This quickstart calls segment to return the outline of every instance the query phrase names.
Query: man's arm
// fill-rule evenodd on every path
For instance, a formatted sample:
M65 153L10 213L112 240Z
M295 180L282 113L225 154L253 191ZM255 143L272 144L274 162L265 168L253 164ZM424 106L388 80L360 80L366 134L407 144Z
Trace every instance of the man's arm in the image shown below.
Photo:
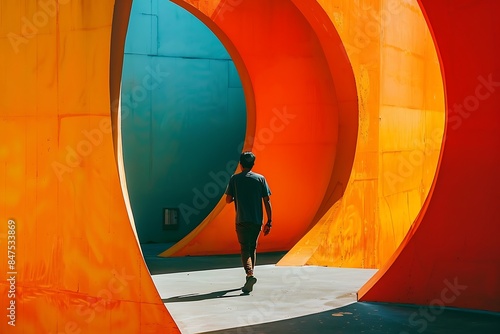
M226 203L229 204L235 200L234 197L234 190L233 186L234 182L233 176L231 176L227 187L225 192L226 196Z
M272 226L272 208L270 198L271 197L267 196L263 198L264 205L267 217L267 222L264 228L264 235L270 234L269 233Z
M237 203L234 198L234 197L228 194L226 194L226 203L229 204L234 201L235 205L235 209L237 210Z

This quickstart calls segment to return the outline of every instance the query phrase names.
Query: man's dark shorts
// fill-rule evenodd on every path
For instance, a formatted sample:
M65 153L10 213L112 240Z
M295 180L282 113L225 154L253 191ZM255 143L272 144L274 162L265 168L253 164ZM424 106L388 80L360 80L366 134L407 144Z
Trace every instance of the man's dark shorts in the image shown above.
M253 223L246 223L242 222L236 224L236 230L238 238L239 243L241 244L242 248L246 248L246 250L251 251L256 248L257 240L261 230L261 225Z

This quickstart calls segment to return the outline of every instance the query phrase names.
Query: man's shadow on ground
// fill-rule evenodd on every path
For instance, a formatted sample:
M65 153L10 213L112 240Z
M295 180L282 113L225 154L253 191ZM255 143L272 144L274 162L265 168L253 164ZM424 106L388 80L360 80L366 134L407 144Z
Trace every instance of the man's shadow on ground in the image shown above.
M209 299L223 298L246 296L250 294L241 292L241 293L237 295L225 295L228 293L237 291L241 291L241 287L236 289L224 290L216 291L204 294L191 294L183 295L162 299L163 303L186 302L197 301Z

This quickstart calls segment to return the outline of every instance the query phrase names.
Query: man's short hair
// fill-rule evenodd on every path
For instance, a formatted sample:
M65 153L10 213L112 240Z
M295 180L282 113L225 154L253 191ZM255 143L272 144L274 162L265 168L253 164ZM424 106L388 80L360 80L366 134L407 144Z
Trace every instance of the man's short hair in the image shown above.
M255 156L252 152L246 151L248 152L243 152L240 156L240 164L241 164L243 168L251 168L254 166L255 160Z

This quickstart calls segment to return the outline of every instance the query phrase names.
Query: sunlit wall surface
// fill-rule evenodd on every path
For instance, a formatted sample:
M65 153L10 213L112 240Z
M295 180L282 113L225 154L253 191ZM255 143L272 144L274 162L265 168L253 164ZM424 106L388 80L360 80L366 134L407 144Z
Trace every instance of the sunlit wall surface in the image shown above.
M420 211L429 193L437 168L445 124L445 105L443 84L437 52L428 26L417 1L373 0L362 3L346 0L333 3L329 1L320 1L340 34L355 74L358 93L359 113L359 126L355 161L345 194L342 199L317 216L319 222L292 250L280 263L299 265L305 264L350 267L378 268L384 264L398 247Z
M15 264L7 255L0 257L0 272L15 272L16 332L149 333L176 332L175 324L162 303L144 263L128 217L118 176L111 127L114 111L110 106L119 98L116 87L121 81L121 69L130 1L58 1L58 6L42 7L38 1L2 1L0 28L1 79L0 120L0 246L5 248L15 231ZM500 181L498 170L500 163L500 93L500 51L495 46L500 30L498 15L500 4L497 0L469 1L419 0L420 8L429 25L438 53L448 117L437 170L429 194L401 245L376 275L358 294L361 300L459 307L499 311L500 254L498 250ZM382 61L389 53L377 48L371 49L355 43L360 28L366 33L373 23L363 25L370 16L351 17L351 25L345 19L358 1L295 0L302 14L320 3L343 38L343 44L333 44L335 49L350 44L360 49L359 58L365 65L375 64L374 77L370 77L370 92L378 84L382 95L386 86L395 91L406 86L403 81L405 67L405 58L422 53L400 53L388 64ZM205 12L208 22L224 9L226 15L245 9L235 4L254 5L256 1L192 1L188 3ZM381 147L382 130L393 128L388 120L398 118L400 111L386 109L373 147ZM13 299L9 295L12 281L0 280L0 305L6 311ZM367 106L391 107L398 96L369 102ZM252 50L251 39L242 38L231 45ZM410 153L414 150L395 140L385 150L405 149ZM258 82L261 77L242 77L243 87ZM316 25L314 32L322 40L321 31L335 37L335 30L321 29ZM260 103L266 84L256 88L255 100ZM349 55L358 83L367 76L357 74L355 59ZM400 182L402 192L410 193L415 184ZM410 97L423 96L413 89L397 95ZM0 325L1 332L12 332L12 327L4 320ZM329 210L331 206L319 197L312 201ZM355 239L345 239L341 245L352 250ZM322 230L321 238L334 240L336 235ZM408 1L397 1L378 8L390 9L389 4L403 5L407 8ZM364 234L352 228L344 231L358 237ZM299 13L283 1L295 19ZM263 13L256 8L238 14ZM359 181L364 170L354 166ZM349 85L336 85L337 93ZM363 2L362 11L373 2ZM385 79L380 77L383 73L392 75ZM340 107L338 121L343 124ZM305 68L296 65L294 72ZM320 42L317 51L326 46ZM408 35L413 40L418 32Z
M259 80L255 80L256 101L272 100L272 92L288 74L287 82L305 82L298 77L304 72L300 71L278 73L268 81L263 81L257 51L278 29L261 23L258 27L240 33L238 15L247 17L267 7L279 8L283 17L291 5L297 9L295 21L288 17L283 25L289 31L304 23L303 31L313 30L319 41L314 49L315 55L325 54L329 60L339 63L347 59L352 73L334 70L330 73L335 86L327 88L330 96L338 95L339 120L337 124L322 122L322 126L332 133L339 130L338 151L356 153L353 166L346 155L336 157L333 167L318 163L316 159L303 159L298 137L291 138L297 156L285 169L273 162L266 172L273 176L269 181L280 182L296 164L307 164L307 168L300 168L301 177L321 174L330 175L330 183L324 180L321 187L310 182L305 188L323 196L313 204L311 195L306 196L308 201L281 188L274 192L277 210L294 208L289 218L276 210L276 234L260 240L260 251L283 249L293 246L277 239L298 240L311 226L315 226L280 263L296 265L309 264L377 268L387 261L400 244L420 210L429 192L437 168L445 121L445 110L443 84L436 50L423 14L416 1L374 0L359 3L346 0L337 2L289 1L270 3L264 1L242 2L237 5L227 4L212 8L197 4L191 5L212 19L215 24L224 28L242 53L251 50L244 64ZM198 236L184 245L184 241L162 255L208 254L238 252L238 248L224 241L233 239L233 232L222 223L230 218L223 212ZM281 53L284 48L269 47L266 51L272 54L269 59L284 58L280 63L290 62L302 56L292 56L291 51ZM347 108L345 92L354 89L357 96L355 108ZM307 133L307 122L293 122L302 137ZM331 48L338 50L337 42L345 49L345 54L335 61ZM347 166L350 170L350 178L339 178L337 170ZM341 135L350 132L357 136L356 146L351 146L351 140ZM322 75L315 72L312 81L318 86L323 82ZM304 210L313 206L317 208L307 216L296 217ZM315 96L310 84L300 89ZM333 156L336 151L324 149L320 154ZM355 83L343 82L354 72ZM314 122L318 117L308 112L309 121ZM291 45L299 33L287 37ZM291 232L298 227L302 228L298 237ZM277 202L293 203L297 197L302 202L291 205ZM297 93L288 97L292 101L298 100ZM297 182L297 178L286 178L286 182ZM257 117L266 110L258 107ZM349 120L347 114L357 117L356 121ZM276 155L265 158L272 162ZM269 29L259 36L259 30ZM338 33L340 42L333 38ZM279 65L266 67L276 69Z
M0 333L178 333L174 322L163 305L144 262L128 217L118 174L113 144L110 106L118 100L118 94L110 98L110 64L121 64L123 49L111 60L111 36L116 22L128 22L127 1L119 1L125 16L113 20L115 2L103 0L67 1L31 1L2 1L0 7L0 137L0 250L5 255L0 257L0 306L2 310Z
M138 235L141 242L166 242L177 241L197 226L214 207L225 190L227 182L234 169L237 160L244 140L246 123L245 102L242 86L234 64L220 41L202 22L182 8L168 1L156 1L136 0L133 4L126 41L122 85L122 135L125 172L130 200ZM178 225L164 230L164 208L179 209Z

